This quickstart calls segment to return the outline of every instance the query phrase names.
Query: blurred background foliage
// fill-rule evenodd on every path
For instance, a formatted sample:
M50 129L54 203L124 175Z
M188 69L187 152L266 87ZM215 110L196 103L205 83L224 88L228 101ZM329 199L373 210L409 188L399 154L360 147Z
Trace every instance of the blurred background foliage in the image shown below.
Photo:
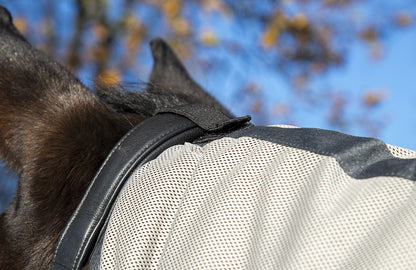
M368 48L368 56L375 60L383 57L385 43L382 42L393 33L414 26L414 14L406 9L400 9L389 1L351 0L272 0L258 1L242 0L238 1L228 0L86 0L60 1L44 0L36 2L36 8L27 8L28 1L13 1L9 6L14 8L15 24L24 35L39 48L56 58L86 81L99 79L107 83L132 82L138 79L145 80L151 66L147 44L151 38L159 36L167 40L191 70L192 74L198 78L202 77L206 80L215 81L219 74L235 69L229 62L234 61L253 70L257 64L267 69L270 75L278 77L285 82L296 99L320 110L327 108L326 121L335 128L348 131L348 124L344 121L349 97L334 90L338 86L331 86L326 89L311 89L311 81L345 64L348 59L350 44L358 41ZM265 91L279 92L283 89L266 89L255 75L244 73L244 67L240 67L231 89L226 89L218 83L215 87L229 92L227 104L232 109L237 102L236 112L244 111L253 115L257 124L281 123L297 124L295 113L304 104L295 105L281 101L270 105L265 98ZM367 112L384 101L387 96L386 89L364 89L361 103ZM380 119L371 119L362 126L374 137L382 127Z
M169 42L197 80L236 114L252 114L256 124L298 124L303 115L321 112L329 127L347 132L352 123L362 129L364 134L376 137L386 124L382 114L374 113L388 99L389 89L379 87L362 89L358 101L351 101L351 96L338 85L326 85L317 87L313 82L343 67L349 60L351 44L358 42L367 48L368 57L376 61L384 57L387 40L415 25L414 0L404 1L399 5L393 1L349 0L267 0L261 1L239 0L67 0L60 1L46 0L32 1L17 0L0 2L12 12L15 24L31 43L60 61L80 77L90 87L96 79L112 84L145 81L151 69L151 61L148 43L152 38L161 37ZM264 82L264 76L275 78L280 83L275 87L272 82ZM354 117L347 116L351 110L360 110ZM359 109L348 107L354 102L359 104ZM276 95L277 99L269 98Z

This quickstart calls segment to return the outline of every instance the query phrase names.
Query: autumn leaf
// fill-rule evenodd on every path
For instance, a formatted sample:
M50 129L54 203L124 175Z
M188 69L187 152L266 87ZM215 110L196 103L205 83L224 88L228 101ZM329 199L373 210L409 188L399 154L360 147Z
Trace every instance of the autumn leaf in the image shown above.
M374 26L373 28L372 26L365 29L359 33L359 37L363 40L367 42L373 42L379 39L379 35L378 31Z
M385 100L386 96L386 90L370 90L366 92L365 92L362 99L364 104L368 107L373 107L378 105Z
M100 46L93 46L91 52L92 59L94 59L96 61L105 61L107 59L109 51L104 47Z
M167 18L171 20L178 14L181 7L181 1L179 0L171 0L167 1L163 1L162 8L163 11Z
M26 22L25 18L21 17L17 17L13 19L13 22L15 26L19 31L20 32L24 34L26 33L27 29L27 20Z
M175 33L180 36L184 36L190 33L190 28L191 28L188 21L183 17L177 17L173 19L171 23L172 28Z
M280 31L279 30L275 28L270 27L263 32L262 39L262 45L267 48L268 48L272 47L276 42L277 44L277 39L279 35Z
M398 26L402 27L406 27L413 23L413 16L407 12L401 11L402 12L398 12L394 17L394 23Z
M307 14L302 13L298 13L292 18L290 22L291 26L292 27L298 30L302 30L307 28L309 24L308 19L306 15Z
M262 100L261 100L257 98L257 99L254 100L250 106L251 111L253 111L253 112L258 114L262 114L264 108L264 104L263 104Z
M94 24L92 27L92 31L93 35L96 40L105 40L108 36L109 35L108 30L103 24Z
M137 49L138 47L142 42L142 33L139 28L134 31L131 31L127 34L126 39L126 46L130 52L131 52Z
M262 43L263 47L268 48L272 47L273 46L278 43L278 39L282 31L286 29L287 25L287 20L285 15L283 14L278 10L272 16L271 21L267 24L265 29L262 35Z
M101 72L97 77L97 81L101 83L112 85L118 84L121 80L121 74L119 70L112 68L114 69L108 69Z
M218 44L218 39L216 35L213 31L202 31L201 36L200 34L200 39L203 44L207 46L214 46Z

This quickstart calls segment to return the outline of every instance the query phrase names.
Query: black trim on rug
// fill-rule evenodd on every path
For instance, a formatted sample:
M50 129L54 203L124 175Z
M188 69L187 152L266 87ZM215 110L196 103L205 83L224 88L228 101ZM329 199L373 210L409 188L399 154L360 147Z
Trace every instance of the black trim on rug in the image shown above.
M357 179L364 179L381 176L399 177L411 180L416 182L416 159L402 159L393 156L383 141L374 138L358 137L349 135L334 131L311 128L287 128L258 126L254 126L247 129L237 131L227 136L235 138L247 136L276 143L282 145L309 151L318 154L333 157L336 159L342 169L350 176Z

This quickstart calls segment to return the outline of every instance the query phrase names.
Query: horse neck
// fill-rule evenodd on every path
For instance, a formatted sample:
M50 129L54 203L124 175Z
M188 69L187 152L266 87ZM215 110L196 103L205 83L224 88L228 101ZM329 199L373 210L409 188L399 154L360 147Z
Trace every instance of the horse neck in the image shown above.
M137 123L140 119L134 117L128 120L124 117L110 110L95 100L91 100L85 104L85 100L67 107L54 105L50 111L46 113L31 114L23 112L19 117L22 121L7 125L13 128L7 132L0 132L0 136L3 141L10 137L12 145L2 146L3 155L9 158L8 162L17 169L20 176L16 193L12 202L4 214L0 216L0 269L46 269L50 263L56 243L67 222L78 204L90 181L112 147L131 127L131 123ZM10 119L17 116L6 116L2 114L1 117ZM61 112L55 109L62 108Z

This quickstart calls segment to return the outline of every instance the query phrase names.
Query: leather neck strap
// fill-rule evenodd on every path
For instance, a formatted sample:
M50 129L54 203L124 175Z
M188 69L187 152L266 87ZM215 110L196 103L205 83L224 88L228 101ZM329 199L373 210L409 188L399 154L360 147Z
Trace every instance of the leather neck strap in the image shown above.
M86 264L105 222L109 215L113 203L124 184L134 170L139 166L155 158L168 147L186 142L191 142L205 135L216 134L234 131L248 125L251 116L231 118L210 107L199 105L185 105L179 107L164 109L154 116L142 122L126 134L116 145L112 150L93 179L83 198L70 219L57 244L50 269L79 269Z

